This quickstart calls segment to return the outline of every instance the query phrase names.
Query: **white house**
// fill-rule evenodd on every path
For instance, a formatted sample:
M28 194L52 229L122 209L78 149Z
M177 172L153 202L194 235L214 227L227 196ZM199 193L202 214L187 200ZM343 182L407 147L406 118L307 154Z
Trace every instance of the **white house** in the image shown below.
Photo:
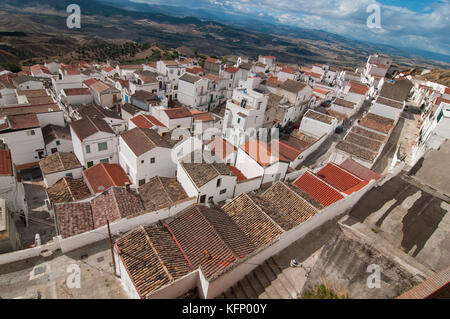
M135 128L121 134L119 138L119 163L130 178L133 186L136 187L143 185L155 176L171 177L175 177L176 163L172 159L172 146L153 129L139 128Z
M251 90L250 89L240 88L233 91L232 99L227 101L225 114L223 124L223 128L224 132L228 128L232 128L244 130L251 128L259 128L263 126L264 122L264 116L268 102L268 95Z
M251 139L239 147L235 166L239 170L249 179L262 176L262 184L276 182L285 177L290 161L280 154L278 147L278 143L270 143L270 145L261 140Z
M70 127L68 126L63 127L55 125L50 124L42 128L42 132L44 140L45 146L45 151L46 156L58 152L73 152L73 145L71 136Z
M228 167L226 164L217 162L211 163L205 163L200 156L200 161L185 160L178 162L177 171L177 179L183 187L189 197L197 197L197 203L204 204L210 202L217 203L233 197L236 184L237 178Z
M62 89L71 88L82 88L83 84L82 77L79 69L77 68L67 66L65 67L62 65L58 72L58 77L52 79L52 84L55 91L58 96Z
M155 108L151 114L160 121L170 131L176 128L182 128L191 130L192 124L192 115L190 111L185 107L179 107L175 108Z
M88 168L100 162L111 163L118 163L118 138L109 125L103 120L95 118L87 117L71 123L70 126L73 146L75 154L82 165Z
M388 118L392 119L396 121L404 110L405 102L396 101L382 97L378 97L373 103L370 108L369 112L375 114Z
M0 138L10 147L12 160L15 165L20 165L33 163L37 163L40 159L44 157L45 149L44 141L38 118L36 114L22 114L18 115L3 116L0 120Z
M48 156L40 161L39 165L41 169L46 187L50 187L62 178L65 177L71 177L77 179L82 177L83 168L74 153L66 153L58 152Z
M115 112L96 105L90 105L82 106L74 109L73 115L77 119L85 118L88 117L100 119L104 120L113 130L116 134L120 134L121 132L125 131L127 122L124 120Z
M33 77L27 75L23 75L12 79L13 82L19 90L41 90L45 89L43 81L39 80L39 78Z
M332 134L338 125L338 120L335 118L319 112L312 110L308 110L303 117L300 126L300 130L318 138L322 137L324 134L328 135Z
M88 88L72 88L68 89L62 89L61 92L60 96L60 100L65 106L74 105L78 105L89 104L93 103L93 96Z

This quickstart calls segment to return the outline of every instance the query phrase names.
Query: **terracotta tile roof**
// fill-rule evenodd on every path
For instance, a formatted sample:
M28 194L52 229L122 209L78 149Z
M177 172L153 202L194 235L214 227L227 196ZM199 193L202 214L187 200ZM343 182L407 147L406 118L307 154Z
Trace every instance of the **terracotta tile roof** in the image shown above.
M46 190L50 200L54 203L61 203L72 202L85 199L92 195L89 189L83 180L84 179L75 179L68 177L64 177L57 182Z
M293 184L301 189L325 206L328 206L338 201L344 197L343 195L323 181L316 176L309 172L306 172L296 180Z
M270 55L266 56L261 55L260 57L262 58L271 59L275 59L275 56Z
M238 169L234 166L227 164L228 167L233 174L237 177L237 181L239 182L247 180L247 177Z
M281 69L281 72L287 73L289 74L293 74L294 72L295 71L291 68L290 68L285 67Z
M361 179L338 166L332 163L328 163L328 164L315 174L317 176L325 181L329 184L338 189L338 190L347 194L350 194L360 189L368 184L368 182Z
M327 124L330 125L333 123L333 117L327 115L310 109L310 110L307 111L304 116Z
M52 124L50 124L41 129L43 130L42 131L43 137L46 145L57 139L59 139L71 141L71 136L70 129L68 126L64 127L57 126Z
M342 169L343 168L358 177L366 181L374 180L378 180L382 177L381 175L373 171L353 160L349 158L339 165Z
M346 136L344 140L350 143L352 143L364 148L368 149L373 152L378 153L382 147L384 143L365 137L365 136L349 132Z
M230 176L235 176L229 169L227 165L223 163L196 163L192 161L187 164L184 160L181 165L189 176L197 188L200 188L212 180L219 176L223 175Z
M119 164L99 163L83 171L84 179L85 177L86 182L93 193L99 193L109 189L114 186L124 186L128 183L131 184L130 180L123 170Z
M450 288L450 267L448 267L428 278L424 281L396 298L397 299L448 299Z
M164 111L170 119L175 119L188 117L192 117L192 115L186 107L177 107L179 108L165 109Z
M132 64L128 65L119 65L119 68L125 70L141 70L143 69L143 65L141 64L135 65L131 65Z
M126 112L133 116L142 111L142 109L140 109L133 105L128 103L126 103L121 106L121 109Z
M369 90L369 86L368 88L366 85L352 81L350 81L350 88L349 92L356 93L361 95L365 95Z
M11 155L11 151L2 149L1 151L0 149L0 175L3 176L12 176L13 174L12 162Z
M377 98L375 103L386 105L392 107L399 109L403 109L403 103L392 100L385 98L384 98L380 96L380 97Z
M204 69L200 67L195 67L191 68L186 68L186 72L189 73L195 74L197 75L203 73L204 73Z
M109 125L102 119L87 117L82 119L71 123L70 125L73 130L80 140L82 141L86 138L98 132L103 132L113 134L115 134Z
M132 121L137 127L144 128L151 128L155 126L166 128L166 126L153 116L146 114L143 114L136 116L129 120Z
M154 211L164 208L170 207L189 199L189 197L182 186L176 178L156 177L150 179L147 183L139 187L139 194L141 197L145 207L147 210Z
M178 217L168 223L167 226L187 258L189 264L193 265L194 268L200 267L206 278L211 279L216 276L238 260L243 258L248 254L252 252L255 248L249 239L225 212L219 208L209 208L205 206L199 206L195 205L182 212Z
M322 76L322 74L313 72L306 72L308 76L309 75L312 77L320 79Z
M271 165L279 161L289 162L290 161L281 154L275 154L275 152L272 152L272 145L269 145L261 140L251 139L239 147L244 151L261 166L266 167ZM273 145L278 146L278 143Z
M312 205L298 193L284 183L279 181L262 194L260 198L271 205L264 204L262 201L260 206L265 206L264 210L276 223L286 231L287 231L301 224L318 213L318 209ZM254 200L257 199L255 195Z
M336 146L337 149L345 152L349 154L370 162L373 162L377 155L378 154L374 152L356 145L356 144L351 143L346 141L340 141Z
M91 105L84 105L77 108L76 109L82 118L88 117L101 119L110 118L118 120L122 120L120 116L115 112L105 108L98 106L94 104L89 104Z
M219 136L215 136L211 141L207 143L214 154L216 156L223 160L224 159L228 156L234 153L238 150L235 146Z
M15 115L38 114L45 113L58 112L62 112L58 105L53 102L47 103L50 99L48 97L44 97L45 103L41 104L26 104L18 106L0 107L1 113L11 116ZM36 98L39 99L41 98Z
M205 61L205 62L212 63L220 63L220 60L214 58L208 57Z
M226 67L226 72L230 73L234 73L233 74L238 72L239 70L239 68L235 67L228 67L227 69Z
M307 84L289 79L285 81L280 85L280 88L289 92L297 94L307 86Z
M231 201L223 206L222 208L245 234L251 241L255 247L260 248L268 245L282 234L283 232L282 228L264 212L265 204L263 208L248 195L250 194L242 193L236 197Z
M404 102L407 98L413 86L412 82L406 79L401 79L403 80L395 80L394 83L387 81L384 83L382 88L380 91L379 96L393 100L401 102Z
M74 153L57 152L50 155L40 161L39 164L43 174L50 174L63 171L71 170L77 168L81 168L82 166L78 160Z
M110 66L105 68L104 67L103 71L108 72L108 73L116 69Z
M184 73L179 79L179 80L187 82L193 84L202 79L201 78L201 77L187 73Z
M66 96L70 96L85 95L91 95L91 91L87 88L73 88L71 89L63 89L64 92Z
M334 104L348 108L353 109L356 104L356 103L339 98L336 98L333 103Z
M326 91L326 90L314 87L313 90L314 92L319 93L325 95L326 95L330 92L328 91Z
M90 88L100 93L102 93L108 90L120 92L120 91L112 87L101 81L98 81L90 85Z
M216 120L210 112L202 112L204 113L194 114L193 115L193 120L195 121L204 122L208 122Z
M111 187L106 191L91 200L91 204L94 223L94 227L97 228L107 224L107 219L110 222L122 218L126 218L133 217L140 214L144 210L144 206L140 197L135 191L126 189L121 187Z
M331 109L328 109L327 111L328 115L329 115L336 118L340 121L342 121L348 117L347 114L338 112Z
M98 80L94 78L89 78L91 79L88 79L84 81L83 80L83 84L84 84L89 87L90 87L94 84L100 81L101 80Z
M298 158L298 157L302 152L302 150L300 150L286 143L282 140L274 140L274 143L277 143L279 152L282 156L291 161L293 161Z
M172 146L162 137L154 130L145 128L136 127L121 134L120 137L137 157L157 147L166 148L172 148Z
M385 130L389 129L390 130L393 126L395 121L393 119L374 114L375 113L368 113L360 120L365 120L377 123L379 128Z
M142 226L128 233L116 241L115 247L137 291L141 298L145 298L149 296L157 290L167 285L191 272L194 269L188 264L181 251L166 227L157 224L149 226Z
M9 128L12 130L19 130L24 129L39 128L40 125L37 117L36 114L19 114L17 115L12 115L8 116ZM6 129L8 128L7 126Z
M63 238L66 238L89 231L94 229L94 223L92 215L91 206L92 205L88 202L76 203L71 203L55 204L55 213L56 215L60 233Z
M351 130L351 132L368 138L382 142L384 142L385 141L387 137L384 135L378 134L374 132L367 130L359 126L353 126Z
M162 61L166 66L178 66L178 62L171 60L166 60Z

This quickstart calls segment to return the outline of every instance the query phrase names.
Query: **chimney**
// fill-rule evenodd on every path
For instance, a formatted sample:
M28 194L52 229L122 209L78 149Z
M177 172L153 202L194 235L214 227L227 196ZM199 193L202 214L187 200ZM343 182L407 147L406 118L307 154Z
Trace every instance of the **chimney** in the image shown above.
M130 191L130 183L126 182L125 185L126 190L129 191Z

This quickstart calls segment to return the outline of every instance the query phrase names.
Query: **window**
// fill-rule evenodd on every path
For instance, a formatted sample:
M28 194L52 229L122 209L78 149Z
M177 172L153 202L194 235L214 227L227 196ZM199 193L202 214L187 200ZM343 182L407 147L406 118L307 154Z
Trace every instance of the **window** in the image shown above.
M213 196L210 196L208 199L209 202L213 202L213 198L214 200Z
M90 145L86 145L85 149L86 147L86 153L91 153Z
M155 158L154 157L150 159L150 163L153 164L155 163Z
M35 131L34 130L30 130L27 134L28 136L32 136L35 135Z
M144 160L141 160L141 164L144 164Z
M98 151L103 151L108 149L107 146L107 142L100 142L102 143L98 143Z
M217 181L217 182L216 186L219 187L221 186L221 180L220 177Z
M141 186L145 184L145 179L140 179L142 180L139 180L138 184L139 182L139 186Z
M221 195L226 193L227 189L224 189L220 191L220 193Z
M58 151L57 148L52 148L51 151L52 154L56 153Z
M56 143L57 147L58 146L61 144L59 140L57 140Z
M101 159L100 162L103 163L109 163L109 159L107 158L105 159Z
M73 177L73 174L72 173L68 173L67 172L66 177Z
M238 125L239 124L241 119L239 117L237 120Z
M87 162L87 168L89 168L93 166L93 162L92 161L88 161L90 162Z

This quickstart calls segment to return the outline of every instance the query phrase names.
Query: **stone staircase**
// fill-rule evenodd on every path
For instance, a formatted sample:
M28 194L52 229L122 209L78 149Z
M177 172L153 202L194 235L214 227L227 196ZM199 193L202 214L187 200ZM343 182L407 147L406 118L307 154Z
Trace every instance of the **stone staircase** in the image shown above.
M300 293L303 286L302 281L296 280L295 276L294 268L291 268L287 265L285 265L275 256L267 260L256 268L254 270L232 287L219 296L218 299L290 299L295 298Z

